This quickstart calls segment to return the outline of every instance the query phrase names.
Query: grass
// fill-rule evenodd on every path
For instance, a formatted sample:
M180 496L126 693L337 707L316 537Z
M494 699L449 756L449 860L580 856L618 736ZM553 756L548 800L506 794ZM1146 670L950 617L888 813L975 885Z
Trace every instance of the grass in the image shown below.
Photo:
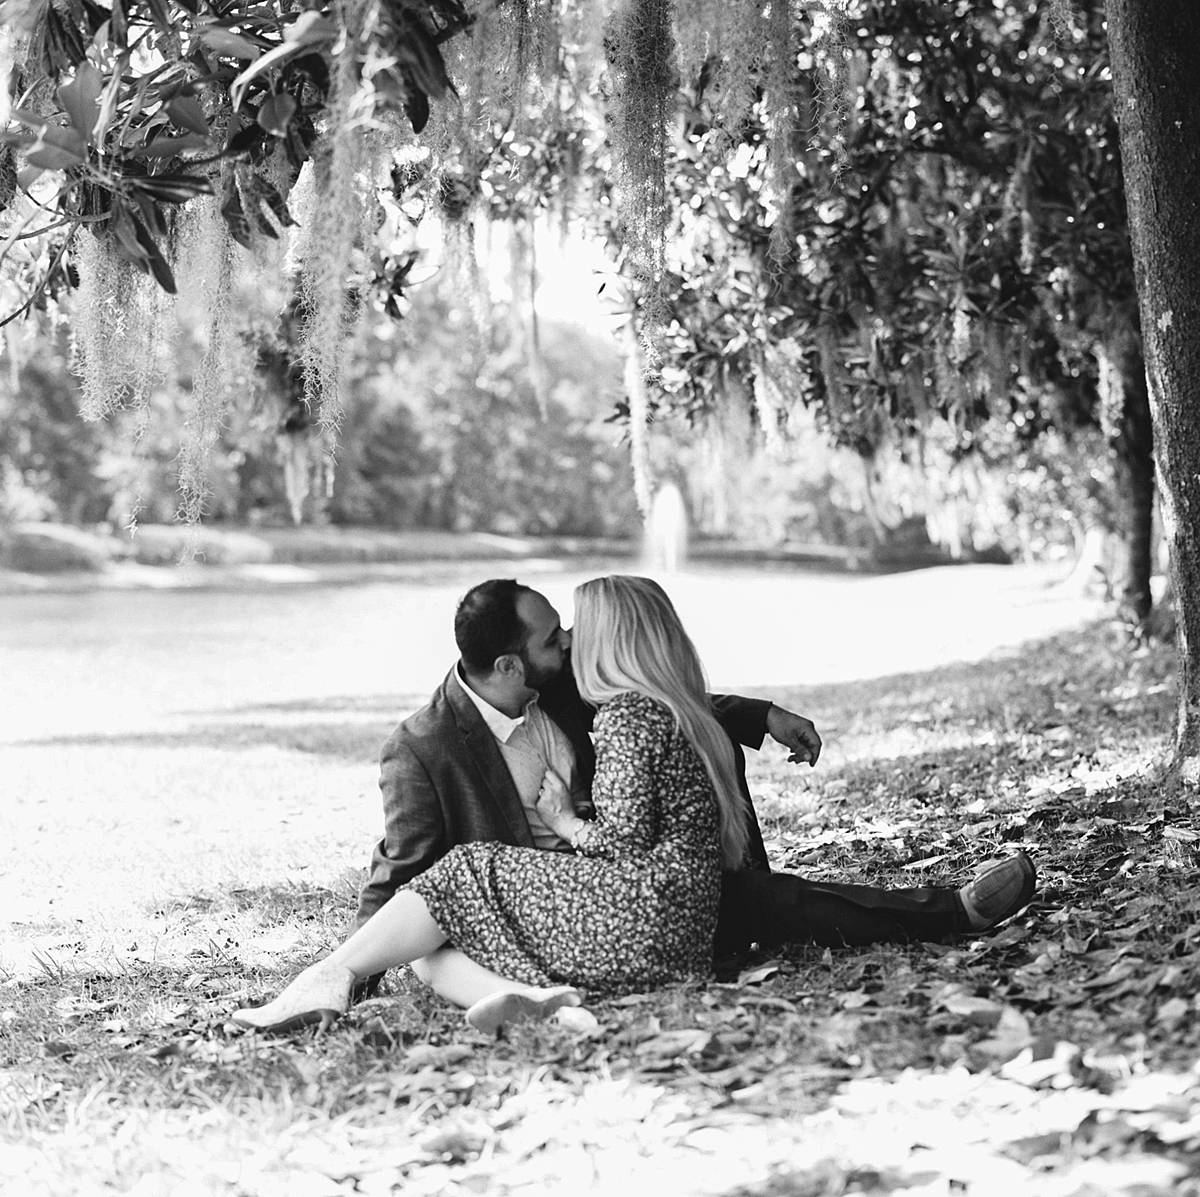
M1038 860L1043 885L1033 906L996 934L958 942L839 951L803 947L739 962L711 983L593 1004L601 1031L583 1036L550 1024L484 1038L402 972L328 1034L262 1040L227 1025L232 1007L271 990L343 933L378 814L372 766L355 756L389 730L384 710L322 711L319 740L295 733L312 712L286 712L232 741L204 723L168 742L25 744L9 755L20 784L5 872L17 922L0 958L0 1192L179 1194L618 1193L651 1181L667 1194L1014 1193L1200 1193L1200 1084L1198 828L1193 814L1154 785L1172 715L1172 655L1163 645L1131 651L1101 625L975 665L771 694L816 719L828 743L819 768L797 770L772 746L751 758L751 780L775 865L823 877L898 885L960 882L987 856L1022 845Z

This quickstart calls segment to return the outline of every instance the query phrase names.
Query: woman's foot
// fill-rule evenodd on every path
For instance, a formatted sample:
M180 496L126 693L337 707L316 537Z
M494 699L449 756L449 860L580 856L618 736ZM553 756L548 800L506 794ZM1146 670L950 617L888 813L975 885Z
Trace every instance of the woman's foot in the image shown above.
M498 991L479 1000L466 1011L465 1018L469 1025L486 1033L493 1033L506 1024L521 1021L533 1021L547 1018L560 1008L581 1006L582 997L578 990L570 986L530 987L517 991Z
M260 1007L237 1009L232 1016L232 1021L239 1025L264 1032L283 1033L306 1025L317 1024L324 1031L349 1008L351 990L357 979L352 971L326 958L304 970L272 1001Z

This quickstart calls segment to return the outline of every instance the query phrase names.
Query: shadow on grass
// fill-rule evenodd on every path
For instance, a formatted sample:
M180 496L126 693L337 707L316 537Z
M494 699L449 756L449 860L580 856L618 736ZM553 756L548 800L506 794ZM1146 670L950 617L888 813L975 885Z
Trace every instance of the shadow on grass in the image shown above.
M272 748L352 761L375 759L392 726L384 723L372 724L325 722L277 724L221 723L196 725L185 731L105 734L101 733L59 737L23 742L34 747L108 747L161 748L188 750L197 748L232 751Z
M199 920L215 919L230 915L237 916L252 910L264 924L291 922L295 920L330 922L340 919L344 922L352 913L363 874L361 870L349 869L345 878L335 887L316 885L298 880L279 884L222 888L155 905L153 913Z
M278 702L257 702L234 707L185 709L178 713L190 717L232 718L243 715L276 716L274 715L329 713L349 715L374 715L383 720L396 720L423 705L430 698L427 693L414 691L389 694L341 695L305 698Z
M1171 728L1174 711L1174 658L1168 646L1134 647L1111 621L1101 621L1082 629L1027 643L977 662L957 662L930 671L902 673L840 683L775 688L770 696L810 715L821 728L832 728L845 737L868 731L873 737L906 729L924 735L962 734L1006 738L1058 736L1061 743L1086 744L1089 739L1121 733L1130 741Z
M194 749L198 748L234 751L267 747L354 761L377 759L381 747L397 723L422 705L428 696L405 694L365 698L339 697L270 704L255 704L227 709L180 712L192 722L188 727L171 731L93 732L15 741L14 746L47 747L132 747Z
M772 694L845 738L845 764L811 771L812 801L773 814L775 860L820 829L820 868L853 867L870 879L913 885L928 875L902 871L904 862L945 851L941 868L959 870L973 850L1038 840L1042 887L1036 902L995 933L945 945L893 945L832 951L796 945L725 984L687 985L590 1004L601 1025L596 1036L576 1036L553 1024L516 1027L493 1039L465 1029L460 1012L423 990L404 970L392 970L384 998L358 1005L331 1033L265 1038L229 1031L227 1013L285 982L304 961L288 931L303 924L305 946L326 938L347 912L340 885L235 886L166 908L202 946L191 962L131 963L121 975L48 977L5 991L0 1058L24 1087L23 1127L93 1126L97 1143L110 1132L104 1110L223 1111L241 1123L302 1120L314 1143L331 1118L429 1144L397 1170L396 1192L426 1168L481 1169L495 1143L475 1125L514 1127L512 1142L501 1140L495 1168L532 1159L527 1143L539 1153L577 1099L587 1143L626 1148L643 1129L662 1139L664 1123L639 1111L687 1109L707 1133L724 1118L761 1119L775 1133L829 1102L829 1092L843 1082L899 1077L905 1069L969 1074L974 1087L1020 1053L1076 1048L1074 1071L1053 1076L1077 1096L1100 1094L1151 1068L1191 1069L1200 1047L1194 999L1200 984L1200 826L1184 805L1163 803L1149 779L1080 785L1093 756L1152 750L1170 733L1172 656L1168 649L1129 653L1101 626L976 665ZM795 1170L794 1159L765 1184L727 1186L725 1193L875 1190L925 1179L919 1160L906 1172L856 1171L863 1147L846 1166ZM1190 1139L1160 1144L1119 1128L1111 1150L1122 1157L1135 1145L1194 1164ZM335 707L328 712L342 735L376 735L374 712ZM202 945L230 936L257 950L275 935L280 947L239 960ZM794 766L757 763L751 783L765 791ZM619 1107L599 1141L598 1101L605 1096ZM1012 1191L1042 1192L1037 1169ZM1047 1151L1070 1154L1057 1123ZM313 730L312 705L286 709ZM259 715L253 727L282 733Z

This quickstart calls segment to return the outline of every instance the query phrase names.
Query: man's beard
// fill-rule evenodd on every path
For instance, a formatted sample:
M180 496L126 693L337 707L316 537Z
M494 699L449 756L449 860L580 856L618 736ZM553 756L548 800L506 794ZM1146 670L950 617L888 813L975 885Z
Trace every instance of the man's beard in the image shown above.
M562 666L558 669L535 666L523 652L521 658L524 666L526 686L539 692L569 675L570 669L569 655L564 657Z

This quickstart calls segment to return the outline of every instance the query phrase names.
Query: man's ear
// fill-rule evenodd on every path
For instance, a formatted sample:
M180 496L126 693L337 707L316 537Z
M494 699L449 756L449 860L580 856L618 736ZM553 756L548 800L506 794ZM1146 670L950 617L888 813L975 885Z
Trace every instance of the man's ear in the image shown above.
M493 671L506 680L513 678L520 671L522 678L524 666L519 654L513 653L507 653L496 658L493 665Z

